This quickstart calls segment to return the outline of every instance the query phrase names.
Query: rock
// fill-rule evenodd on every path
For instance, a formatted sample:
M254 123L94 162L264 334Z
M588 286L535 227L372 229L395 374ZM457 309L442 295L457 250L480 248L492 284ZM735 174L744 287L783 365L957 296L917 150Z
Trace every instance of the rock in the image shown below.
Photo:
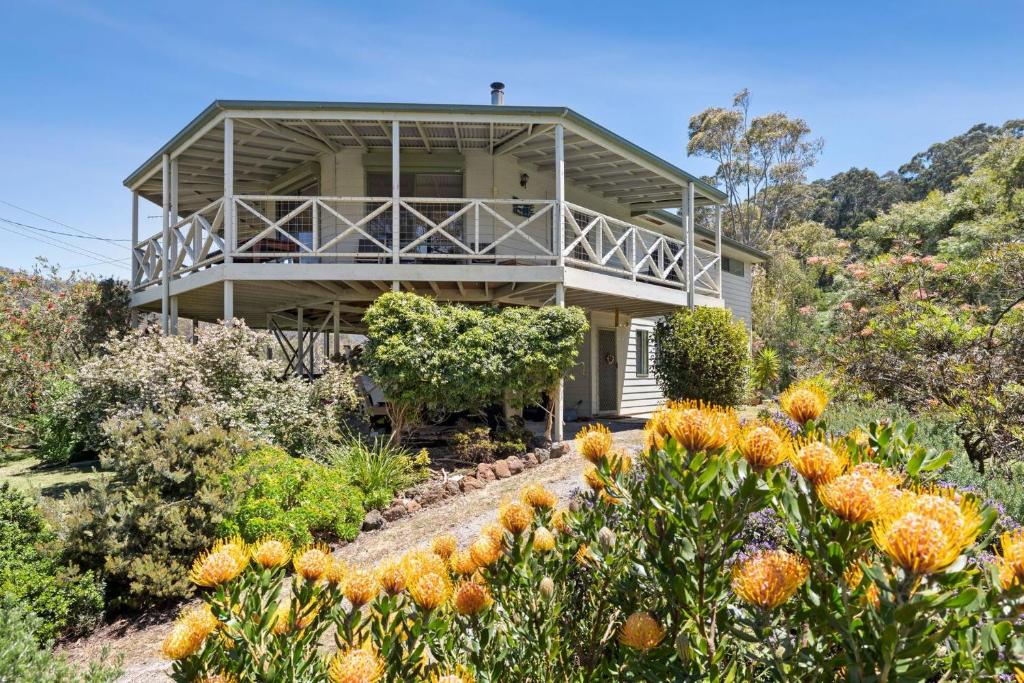
M417 497L417 501L424 506L433 504L441 500L444 495L444 485L434 485L424 488Z
M536 448L543 448L548 449L551 445L551 440L543 435L532 436L531 440L530 445Z
M450 479L444 483L444 490L447 495L452 496L457 496L460 492L460 487L458 481L452 480Z
M497 460L492 465L495 476L499 479L505 479L511 477L512 473L506 460Z
M550 452L550 458L559 458L568 453L570 446L568 442L562 441L551 445Z
M460 482L461 490L464 492L468 492L484 488L485 482L473 476L465 476Z
M380 529L385 526L385 519L381 512L377 510L372 510L366 514L361 527L362 531L371 531Z
M496 476L492 465L485 463L480 463L477 467L477 478L483 480L484 482L496 480Z
M531 452L526 455L525 461L524 461L527 468L532 468L538 466L540 462L536 454Z
M404 504L408 513L411 514L416 512L422 509L422 505L414 499L405 499Z
M509 456L506 460L507 467L512 475L520 474L525 468L523 461L517 456Z
M403 501L397 501L384 510L382 514L384 519L388 522L392 522L408 514L408 511Z
M534 450L534 454L539 462L540 463L544 463L550 459L550 453L548 448L543 447L539 447Z

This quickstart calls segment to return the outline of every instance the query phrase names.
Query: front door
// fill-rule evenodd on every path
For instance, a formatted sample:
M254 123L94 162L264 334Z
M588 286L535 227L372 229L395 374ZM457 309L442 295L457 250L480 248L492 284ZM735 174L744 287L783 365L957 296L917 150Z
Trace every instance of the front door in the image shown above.
M615 412L618 408L618 362L616 334L615 330L598 329L598 411L605 412Z

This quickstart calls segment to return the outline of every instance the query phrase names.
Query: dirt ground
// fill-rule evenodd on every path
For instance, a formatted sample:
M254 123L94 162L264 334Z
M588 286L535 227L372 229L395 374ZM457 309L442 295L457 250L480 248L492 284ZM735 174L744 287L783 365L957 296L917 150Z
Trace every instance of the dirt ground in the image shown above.
M355 541L339 549L336 554L356 564L374 564L381 559L426 543L439 533L452 533L463 545L476 537L483 526L494 519L497 506L505 498L514 496L523 485L532 482L541 482L561 498L566 498L582 484L581 477L584 461L572 452L509 479L492 482L483 489L450 499L392 523L386 529L360 535ZM161 657L160 646L170 627L177 610L147 615L146 620L120 620L102 627L88 637L62 646L60 650L74 661L84 663L99 658L105 647L113 656L122 655L125 672L119 683L155 683L168 680L169 663ZM615 444L627 448L639 448L642 443L642 423L638 421L617 421L609 425L615 433ZM568 437L575 434L580 425L568 424L565 432Z

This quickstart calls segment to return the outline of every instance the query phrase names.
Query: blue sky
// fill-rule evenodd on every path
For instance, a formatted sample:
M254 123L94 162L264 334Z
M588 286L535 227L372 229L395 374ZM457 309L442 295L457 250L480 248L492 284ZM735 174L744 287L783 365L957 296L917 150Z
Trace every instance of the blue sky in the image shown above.
M0 218L69 233L74 228L117 240L129 236L130 197L121 180L215 98L292 99L486 103L491 80L506 81L508 104L567 105L696 174L710 172L710 164L684 155L688 116L710 105L728 105L734 91L751 88L755 113L780 110L805 119L826 144L814 178L856 166L890 170L933 142L950 137L979 122L999 123L1024 114L1024 2L942 0L895 2L591 2L579 9L551 1L422 3L384 2L92 2L85 0L0 2L0 203ZM27 267L40 253L65 266L124 276L128 268L96 262L128 256L125 246L51 235L91 253L72 253L42 241L1 230L0 266ZM159 212L143 202L144 216ZM0 228L30 231L0 221Z

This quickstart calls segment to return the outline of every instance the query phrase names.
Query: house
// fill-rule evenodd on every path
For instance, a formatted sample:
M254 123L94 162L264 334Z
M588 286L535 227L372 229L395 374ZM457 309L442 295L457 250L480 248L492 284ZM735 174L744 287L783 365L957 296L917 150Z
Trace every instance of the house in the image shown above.
M332 341L336 353L343 333L359 333L362 312L382 292L402 289L449 301L525 305L576 305L588 310L592 327L573 378L564 383L563 407L582 415L644 415L662 400L650 371L652 320L683 306L727 306L750 324L750 266L764 255L721 236L722 191L565 107L504 106L502 84L493 84L491 105L440 105L263 101L215 101L124 181L132 193L132 306L139 310L160 312L164 332L175 333L180 316L202 321L244 319L249 325L274 331L294 372L310 372L315 344ZM162 206L163 228L157 235L139 236L140 198Z

